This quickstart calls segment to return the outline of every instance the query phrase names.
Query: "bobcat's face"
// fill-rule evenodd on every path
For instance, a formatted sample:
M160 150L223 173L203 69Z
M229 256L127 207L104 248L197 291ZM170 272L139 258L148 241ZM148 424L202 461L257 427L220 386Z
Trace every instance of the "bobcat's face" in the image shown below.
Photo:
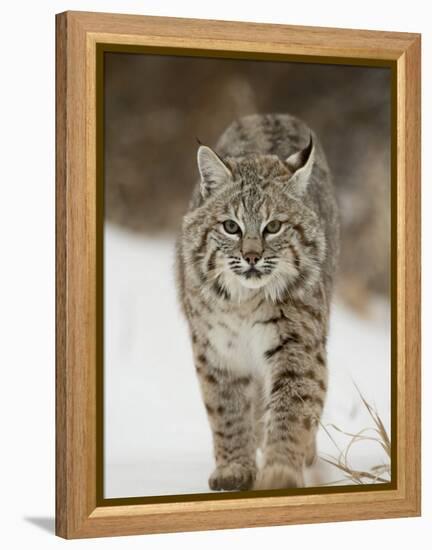
M207 185L203 190L204 202L195 214L201 217L199 225L203 235L199 241L199 256L195 258L202 282L227 296L240 297L245 295L244 289L262 289L269 298L276 301L298 286L303 288L317 280L324 255L325 241L316 216L304 203L291 169L277 157L268 155L257 155L252 158L246 157L237 161L229 160L224 163L217 157L211 159L219 170L206 171L207 166L200 167L203 180ZM198 237L191 234L191 243Z
M314 214L297 199L284 192L284 185L272 182L262 188L253 184L240 186L243 189L233 190L219 198L206 254L205 274L207 278L215 278L223 288L233 295L238 294L238 286L252 289L264 288L269 296L275 300L296 284L315 280L319 273L322 256L322 245L323 239Z

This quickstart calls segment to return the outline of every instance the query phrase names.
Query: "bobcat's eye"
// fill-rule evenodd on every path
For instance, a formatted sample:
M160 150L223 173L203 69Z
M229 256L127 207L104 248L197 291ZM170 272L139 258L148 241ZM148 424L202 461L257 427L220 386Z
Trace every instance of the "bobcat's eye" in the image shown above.
M235 221L231 220L226 220L223 224L224 230L229 234L235 234L240 232L240 228L238 224Z
M281 228L282 223L278 220L271 220L266 226L264 230L266 232L270 234L273 234L278 233Z

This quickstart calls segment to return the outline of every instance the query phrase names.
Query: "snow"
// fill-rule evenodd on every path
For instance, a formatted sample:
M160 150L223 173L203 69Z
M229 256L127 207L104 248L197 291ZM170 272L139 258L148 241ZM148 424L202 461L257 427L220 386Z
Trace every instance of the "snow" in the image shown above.
M180 312L176 297L174 278L174 244L172 239L139 236L107 223L105 227L105 248L104 383L105 405L104 415L105 473L104 489L106 498L210 492L206 481L214 466L211 436L194 369L186 323ZM361 400L355 384L370 404L377 409L388 432L390 425L390 309L388 304L377 300L369 317L362 318L341 303L334 303L331 321L328 353L329 363L329 388L322 423L318 436L318 455L338 457L337 443L343 450L350 439L327 425L334 423L342 430L355 433L374 424ZM386 460L381 446L372 440L354 444L350 452L351 462L357 468L367 469ZM306 477L308 485L315 486L333 483L344 477L339 470L319 460L308 470Z

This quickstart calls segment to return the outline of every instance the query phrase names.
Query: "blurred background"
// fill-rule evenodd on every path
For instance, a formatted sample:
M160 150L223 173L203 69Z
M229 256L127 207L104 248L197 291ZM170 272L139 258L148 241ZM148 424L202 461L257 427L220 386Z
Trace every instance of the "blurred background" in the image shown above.
M198 175L196 164L197 139L213 147L221 133L235 118L252 113L286 112L300 117L313 128L321 140L333 174L341 215L341 258L329 342L330 386L324 417L346 431L361 430L370 422L352 382L356 382L364 395L376 405L387 427L390 421L390 137L391 75L389 69L331 65L110 53L105 57L105 418L106 497L207 491L207 477L212 467L210 434L195 378L186 327L176 304L173 271L173 243ZM364 469L382 460L378 447L356 448L353 458ZM312 471L310 484L336 483L339 473L322 462ZM325 431L319 435L321 449L327 453L337 452Z

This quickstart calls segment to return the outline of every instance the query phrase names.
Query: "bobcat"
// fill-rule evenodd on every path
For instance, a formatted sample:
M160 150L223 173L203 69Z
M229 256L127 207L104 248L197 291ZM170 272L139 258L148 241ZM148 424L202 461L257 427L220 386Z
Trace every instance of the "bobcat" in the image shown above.
M315 437L325 398L327 385L326 346L330 305L339 249L338 212L332 183L324 153L316 136L303 121L287 114L248 115L231 124L221 136L214 150L202 144L198 149L197 157L200 179L194 190L189 210L184 217L181 234L177 242L177 278L180 301L189 325L196 369L213 436L216 467L208 480L211 490L239 490L302 487L304 464L311 464L315 456ZM257 449L261 450L261 465L257 465Z

